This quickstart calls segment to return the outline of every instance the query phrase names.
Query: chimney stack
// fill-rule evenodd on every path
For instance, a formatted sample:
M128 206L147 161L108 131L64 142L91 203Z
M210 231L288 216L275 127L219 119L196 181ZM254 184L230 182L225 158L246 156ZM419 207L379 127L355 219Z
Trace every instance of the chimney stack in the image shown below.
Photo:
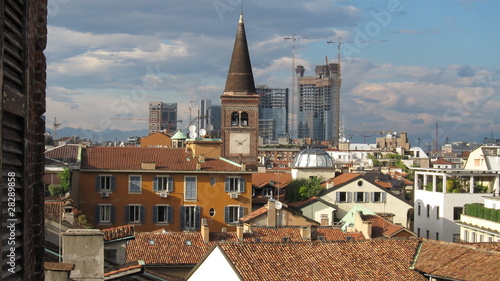
M75 264L75 268L71 273L71 278L77 280L103 280L104 274L104 236L103 232L97 229L70 229L62 234L63 263Z
M301 233L302 239L309 241L311 240L311 230L310 226L305 226L301 227Z
M321 226L327 226L329 225L329 221L328 214L321 214L320 221Z
M270 199L268 202L267 222L267 226L270 227L274 227L274 229L277 225L277 211L275 207L276 201L275 199Z
M236 234L239 241L243 241L244 237L244 229L242 225L238 225L236 229Z

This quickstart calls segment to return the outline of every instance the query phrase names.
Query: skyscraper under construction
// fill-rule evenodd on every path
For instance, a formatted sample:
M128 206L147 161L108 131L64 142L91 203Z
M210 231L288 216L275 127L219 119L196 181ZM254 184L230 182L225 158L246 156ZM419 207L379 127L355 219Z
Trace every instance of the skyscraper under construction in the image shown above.
M316 65L315 70L316 76L304 76L305 68L299 64L296 68L296 72L298 76L298 112L297 116L298 124L298 138L310 138L320 141L331 141L335 144L338 142L340 122L340 86L341 82L340 75L340 68L338 63L330 63L323 65Z

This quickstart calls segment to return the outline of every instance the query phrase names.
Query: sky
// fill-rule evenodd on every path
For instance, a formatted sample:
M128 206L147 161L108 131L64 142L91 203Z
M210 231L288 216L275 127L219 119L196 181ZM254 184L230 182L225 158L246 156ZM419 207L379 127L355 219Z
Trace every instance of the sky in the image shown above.
M496 52L500 44L500 33L496 30L500 23L500 1L489 0L370 0L272 0L187 0L183 1L157 0L132 1L128 0L49 0L47 57L47 128L51 128L55 116L60 126L103 131L109 129L128 130L147 129L148 102L155 101L178 104L179 127L187 131L190 117L195 117L200 98L211 99L213 104L220 104L232 52L240 11L243 10L247 39L256 84L279 88L292 88L292 63L305 66L305 76L314 76L314 66L337 61L339 41L342 76L341 101L341 117L346 133L355 138L365 135L379 136L380 131L407 132L412 144L433 143L438 129L438 143L449 141L482 141L484 137L500 137L500 59Z

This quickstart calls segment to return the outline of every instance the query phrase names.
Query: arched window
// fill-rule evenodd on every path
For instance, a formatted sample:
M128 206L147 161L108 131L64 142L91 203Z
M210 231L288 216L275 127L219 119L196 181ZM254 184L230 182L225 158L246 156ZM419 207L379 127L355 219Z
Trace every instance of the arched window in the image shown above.
M239 116L238 112L233 112L231 115L231 126L238 126L239 124Z
M248 114L246 112L242 112L244 113L241 113L241 125L244 126L248 126Z

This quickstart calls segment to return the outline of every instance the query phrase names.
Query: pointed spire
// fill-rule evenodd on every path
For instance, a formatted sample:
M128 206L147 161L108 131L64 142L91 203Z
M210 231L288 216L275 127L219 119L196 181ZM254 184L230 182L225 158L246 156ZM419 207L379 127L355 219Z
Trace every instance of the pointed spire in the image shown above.
M232 56L225 87L224 94L239 95L255 95L255 87L252 70L248 48L243 20L243 14L241 11L240 15L238 27L234 44Z

